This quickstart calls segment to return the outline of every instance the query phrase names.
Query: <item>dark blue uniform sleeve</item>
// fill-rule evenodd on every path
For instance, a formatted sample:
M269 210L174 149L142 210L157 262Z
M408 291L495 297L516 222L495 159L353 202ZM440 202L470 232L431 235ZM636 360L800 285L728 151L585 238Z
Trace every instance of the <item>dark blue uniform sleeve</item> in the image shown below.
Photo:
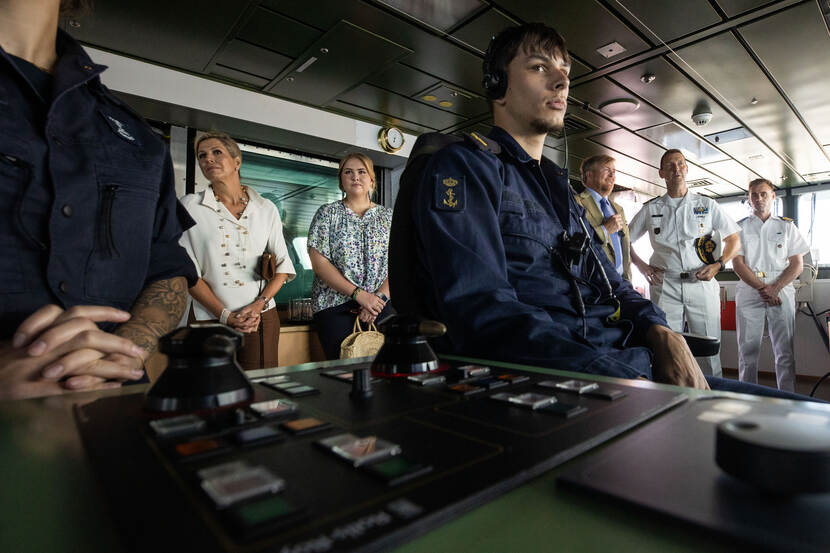
M196 270L185 249L179 245L179 240L183 232L196 224L186 210L180 203L176 197L171 159L168 151L165 157L164 180L160 188L160 194L156 211L153 232L153 239L145 287L153 282L183 276L188 280L188 287L193 287L198 279Z
M500 159L486 152L472 151L463 145L452 145L435 154L425 172L413 202L413 216L418 242L419 255L432 297L426 299L448 329L449 339L455 352L465 355L629 378L651 375L648 367L635 367L625 363L625 357L605 354L571 331L566 325L553 319L545 309L522 302L508 279L507 257L500 228L498 210L501 194L503 174Z

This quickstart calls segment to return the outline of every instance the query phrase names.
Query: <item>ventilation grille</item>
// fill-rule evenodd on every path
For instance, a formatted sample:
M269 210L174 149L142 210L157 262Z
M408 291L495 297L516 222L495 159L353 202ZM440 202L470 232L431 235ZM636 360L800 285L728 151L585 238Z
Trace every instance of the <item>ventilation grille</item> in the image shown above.
M597 129L597 126L589 122L566 113L564 120L564 130L566 130L569 135L591 130ZM561 139L564 133L561 131L554 131L549 134L555 138Z
M714 186L718 184L713 181L706 179L696 179L698 180L687 181L688 188L697 188L701 187Z

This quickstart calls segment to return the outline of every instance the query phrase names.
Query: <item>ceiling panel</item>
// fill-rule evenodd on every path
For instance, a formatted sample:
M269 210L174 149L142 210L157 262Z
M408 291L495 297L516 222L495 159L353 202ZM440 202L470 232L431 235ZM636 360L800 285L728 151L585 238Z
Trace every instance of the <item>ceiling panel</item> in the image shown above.
M704 86L711 88L714 94L729 100L729 107L759 135L776 152L792 162L799 173L810 173L830 169L830 162L789 107L744 48L732 35L727 33L710 38L702 42L679 50L677 54L695 69L694 78ZM753 97L759 101L755 106L750 103ZM671 54L673 58L677 61L677 55Z
M451 82L474 93L483 94L481 87L481 58L390 13L374 6L353 0L318 0L314 2L314 9L309 9L309 0L270 0L269 5L279 12L318 27L327 28L334 24L334 17L339 17L361 27L369 29L413 51L413 53L405 58L404 63L447 82Z
M252 43L293 58L298 56L323 34L321 31L297 21L283 16L268 9L259 7L253 13L237 34L238 38L247 42Z
M340 100L335 100L327 105L327 108L336 113L344 114L381 125L391 125L413 134L420 134L426 132L432 132L439 129L430 127L398 117L395 117L348 103Z
M358 17L360 13L368 8L361 0L313 0L313 9L310 9L312 0L262 0L261 6L285 15L294 20L302 22L312 27L322 30L328 29L340 20Z
M665 150L665 149L650 142L625 129L619 129L605 134L592 136L590 140L594 141L620 153L639 160L655 168L659 168L659 161Z
M413 95L413 99L435 108L471 118L483 115L489 112L489 102L483 98L471 95L455 89L449 86L445 83L440 83Z
M452 36L477 49L482 52L486 52L491 38L507 27L513 26L517 23L508 16L496 9L489 9L469 22L453 32Z
M708 0L684 0L680 2L668 2L664 0L621 0L610 3L618 12L634 26L642 31L646 37L655 44L672 40L695 32L708 26L722 22L720 18Z
M435 85L440 81L437 78L400 63L395 63L378 73L369 78L367 82L380 88L384 88L405 96L412 96L418 92Z
M126 2L112 1L95 1L95 8L82 18L82 26L72 29L73 36L82 42L119 52L126 52L133 56L192 71L201 72L206 67L226 36L248 7L248 2L223 3L221 11L204 12L203 1L195 0Z
M666 149L680 149L686 158L699 163L707 163L726 160L729 156L710 145L708 141L693 134L674 122L670 122L665 124L637 131L638 134L660 144Z
M773 3L771 0L716 0L720 6L728 16L732 17L753 9Z
M565 37L568 49L591 66L600 67L629 57L646 49L649 45L595 0L585 0L578 2L551 2L547 0L513 0L509 3L511 12L526 21L541 21L554 27ZM603 57L595 50L615 40L626 48L626 52L609 59Z
M609 155L615 158L615 164L617 170L633 176L637 178L664 188L663 182L659 177L657 169L645 164L638 160L610 149L598 143L588 140L576 140L568 144L569 153L584 159L594 155ZM557 150L563 150L563 146L558 146ZM578 167L574 167L573 170L578 172Z
M412 51L345 21L341 21L321 37L286 70L279 77L273 86L268 92L305 103L321 106L348 89L357 85L372 73L407 54ZM361 59L363 63L353 64L355 58Z
M249 85L261 89L269 83L271 79L268 79L237 70L231 67L227 67L220 64L215 64L211 70L210 74L218 77L222 80L230 81L231 84L240 85L238 84Z
M778 156L753 135L743 139L722 144L719 147L735 160L751 168L753 172L761 177L766 178L777 185L789 185L790 183L782 182L782 176L787 174L786 167ZM735 182L743 186L749 182Z
M603 78L579 85L571 89L570 96L575 99L589 102L592 106L597 107L608 101L618 99L638 99L634 96L609 80ZM614 121L620 125L635 130L668 122L670 119L649 105L641 102L639 108L632 112L614 117Z
M741 33L804 118L808 121L814 133L822 144L830 142L830 104L827 100L830 89L830 35L816 2L802 4L739 29ZM799 51L797 57L791 54Z
M287 57L266 49L238 40L231 40L215 59L215 63L263 78L269 81L277 76L292 60Z
M418 40L415 52L405 58L404 63L427 73L434 75L447 82L452 82L465 89L480 95L485 95L482 87L481 57L472 54L451 43L430 35L425 35Z
M690 81L679 71L663 58L656 58L612 74L611 78L618 82L637 95L645 99L693 131L702 134L708 134L734 128L741 125L728 112L715 103L707 93ZM690 117L700 101L707 101L713 115L711 122L704 127L697 128ZM647 74L655 75L655 79L646 85L640 78Z
M462 21L473 15L483 7L482 0L427 1L423 0L377 0L433 28L448 31Z
M734 184L736 189L732 191L733 194L745 191L750 181L761 176L739 163L734 160L728 160L704 164L704 168L720 176Z
M406 120L415 121L436 129L443 129L464 121L465 118L449 112L429 106L411 99L365 84L338 96L339 100L380 113L400 117Z

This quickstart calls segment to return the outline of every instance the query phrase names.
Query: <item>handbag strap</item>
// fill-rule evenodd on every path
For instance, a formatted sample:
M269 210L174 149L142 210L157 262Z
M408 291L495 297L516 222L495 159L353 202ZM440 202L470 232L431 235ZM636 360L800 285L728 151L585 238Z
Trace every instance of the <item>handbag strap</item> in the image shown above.
M374 322L368 323L366 330L363 329L360 323L359 315L357 315L353 327L353 333L364 332L372 331L379 332Z

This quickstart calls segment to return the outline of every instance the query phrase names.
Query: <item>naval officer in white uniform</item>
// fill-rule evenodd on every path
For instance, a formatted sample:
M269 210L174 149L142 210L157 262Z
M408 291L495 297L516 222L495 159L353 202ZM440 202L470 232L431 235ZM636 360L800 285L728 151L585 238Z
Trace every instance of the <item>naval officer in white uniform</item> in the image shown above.
M664 310L670 329L682 333L686 321L690 333L720 338L720 314L721 310L719 285L713 278L739 250L738 226L713 199L689 192L686 182L688 167L682 152L672 149L665 152L661 158L659 173L666 183L667 193L646 203L631 221L629 228L631 244L648 231L653 250L653 254L648 264L631 249L631 260L649 281L651 300ZM695 244L698 238L709 235L717 230L722 238L722 256L708 264L700 260ZM704 374L718 376L722 374L719 355L696 358Z
M777 383L779 390L794 391L795 378L794 341L795 308L793 280L803 271L803 255L810 249L792 219L771 215L776 195L772 184L767 179L755 179L749 185L749 197L753 214L739 221L741 249L732 264L741 281L736 285L736 315L739 356L739 380L757 384L758 361L765 320L774 354Z

